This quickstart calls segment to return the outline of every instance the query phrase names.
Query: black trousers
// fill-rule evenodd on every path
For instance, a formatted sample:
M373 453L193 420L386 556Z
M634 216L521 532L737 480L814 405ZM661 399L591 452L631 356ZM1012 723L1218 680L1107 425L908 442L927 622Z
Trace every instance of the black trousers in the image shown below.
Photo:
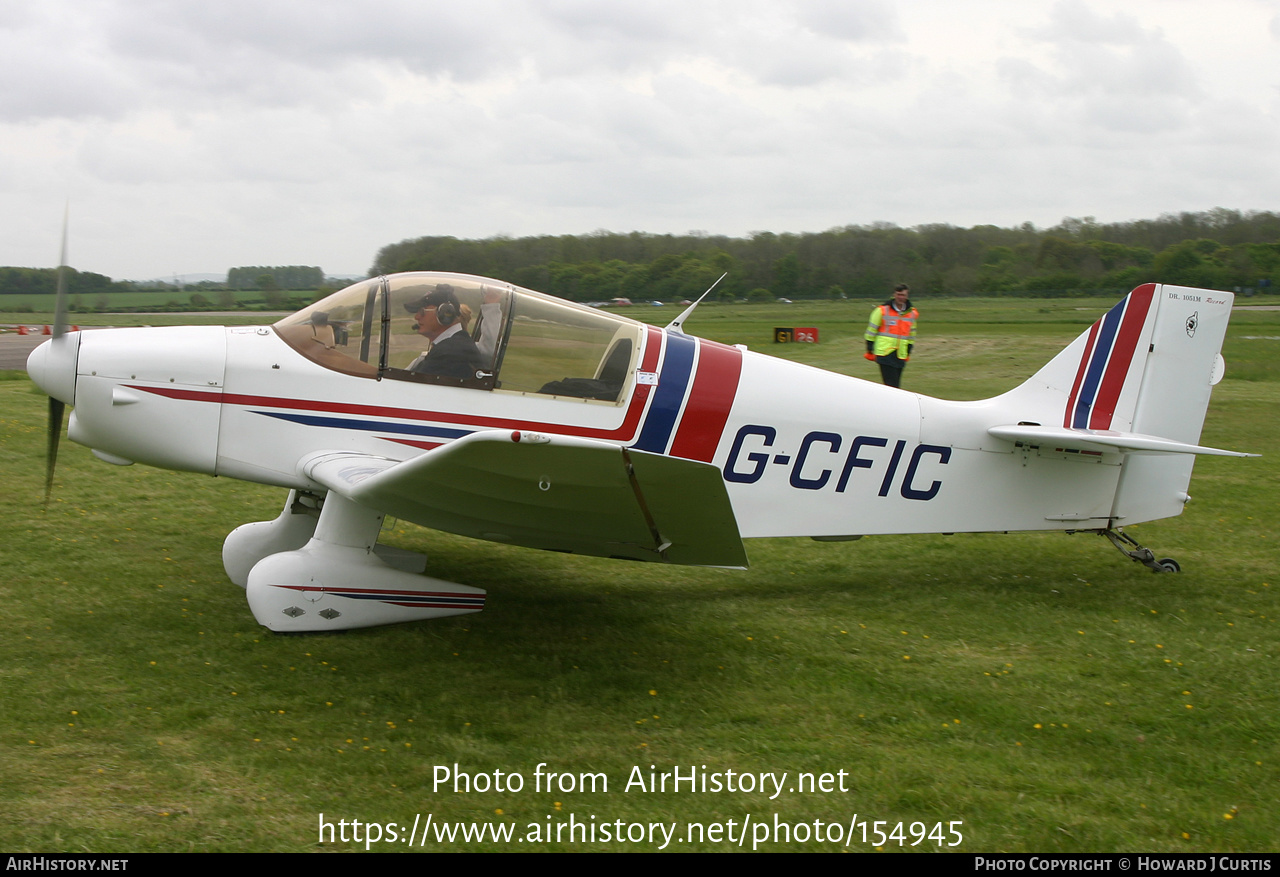
M906 364L895 352L891 354L875 357L882 376L882 382L887 386L900 388L902 373Z

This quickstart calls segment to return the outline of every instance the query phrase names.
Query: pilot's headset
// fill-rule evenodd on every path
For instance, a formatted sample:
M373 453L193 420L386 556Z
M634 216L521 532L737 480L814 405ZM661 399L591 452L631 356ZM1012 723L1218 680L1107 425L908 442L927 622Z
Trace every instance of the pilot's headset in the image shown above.
M444 327L448 327L457 322L460 317L460 307L451 286L447 284L439 284L435 290L423 297L404 302L404 308L408 313L413 314L424 308L435 308L436 320Z
M438 284L435 292L430 298L440 297L446 299L436 304L436 319L443 327L448 327L454 324L460 318L460 309L451 284Z

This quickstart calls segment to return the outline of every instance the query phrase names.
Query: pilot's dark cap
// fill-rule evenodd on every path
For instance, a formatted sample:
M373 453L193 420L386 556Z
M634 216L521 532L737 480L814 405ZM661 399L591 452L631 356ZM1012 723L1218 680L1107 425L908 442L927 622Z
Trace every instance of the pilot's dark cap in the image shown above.
M404 308L408 313L414 314L425 308L436 307L448 303L457 307L459 303L451 285L447 284L438 284L432 293L404 302Z

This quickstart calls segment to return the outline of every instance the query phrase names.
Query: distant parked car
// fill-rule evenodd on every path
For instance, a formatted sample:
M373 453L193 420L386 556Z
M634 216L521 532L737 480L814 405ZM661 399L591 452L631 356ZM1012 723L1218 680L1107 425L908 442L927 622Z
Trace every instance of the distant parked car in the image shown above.
M631 306L632 302L627 298L620 297L612 299L612 306Z

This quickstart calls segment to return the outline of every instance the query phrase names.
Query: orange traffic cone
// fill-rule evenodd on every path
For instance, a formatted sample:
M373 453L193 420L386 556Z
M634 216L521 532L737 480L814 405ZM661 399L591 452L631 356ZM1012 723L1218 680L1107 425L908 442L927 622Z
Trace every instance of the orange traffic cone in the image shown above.
M41 334L46 336L52 334L50 326L46 324L43 327Z
M20 325L17 329L17 334L25 336L29 334L28 327L24 325Z

